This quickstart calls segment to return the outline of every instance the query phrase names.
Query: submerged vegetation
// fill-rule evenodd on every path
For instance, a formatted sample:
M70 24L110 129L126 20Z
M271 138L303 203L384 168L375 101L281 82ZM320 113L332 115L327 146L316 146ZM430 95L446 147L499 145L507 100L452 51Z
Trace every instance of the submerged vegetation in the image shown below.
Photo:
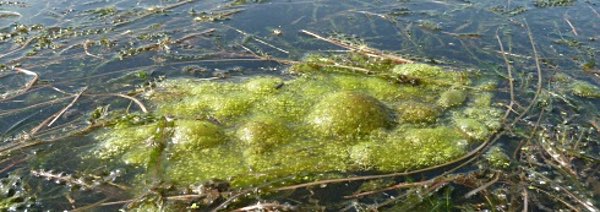
M123 1L0 1L0 174L0 211L42 210L209 211L329 211L456 211L599 211L600 181L600 72L597 65L599 5L589 1L538 0L526 1L306 1L242 0L218 1L173 0Z

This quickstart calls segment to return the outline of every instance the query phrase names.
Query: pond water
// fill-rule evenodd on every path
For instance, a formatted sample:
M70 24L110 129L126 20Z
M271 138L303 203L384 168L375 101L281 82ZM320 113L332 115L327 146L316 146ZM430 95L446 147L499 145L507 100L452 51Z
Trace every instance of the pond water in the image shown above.
M17 1L7 0L0 3L0 211L45 210L197 210L204 211L217 210L258 211L262 210L339 211L387 210L392 211L513 211L517 210L550 211L598 211L600 199L600 69L596 63L600 46L600 1L552 0L477 1L459 0L389 0L367 1L301 0L297 1L275 0L135 0L49 0ZM152 101L143 97L166 81L183 78L199 81L234 82L265 75L291 80L298 76L289 72L290 67L310 55L366 54L385 55L467 72L482 78L496 80L488 91L494 94L493 106L503 111L502 126L464 157L436 167L412 172L377 171L373 170L318 173L301 173L251 186L236 187L229 184L228 179L217 179L180 185L161 176L160 160L147 167L84 156L99 145L98 132L105 132L117 122L127 122L134 125L160 123L161 117L144 114L144 110L154 111Z

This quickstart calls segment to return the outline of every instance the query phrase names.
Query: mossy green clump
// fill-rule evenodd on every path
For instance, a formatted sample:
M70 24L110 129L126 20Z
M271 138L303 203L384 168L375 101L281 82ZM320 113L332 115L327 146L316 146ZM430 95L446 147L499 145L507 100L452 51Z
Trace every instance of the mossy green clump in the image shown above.
M506 169L510 167L510 162L511 160L509 156L499 147L492 147L492 148L488 150L484 156L487 162L493 167L497 169Z
M120 127L112 129L107 132L100 135L96 138L104 141L97 146L93 151L93 155L101 159L108 159L112 160L116 158L121 158L121 160L128 164L143 164L148 161L148 157L150 151L146 142L157 129L156 124L147 124L149 125Z
M384 139L378 138L372 140L359 143L351 147L349 151L349 156L355 167L366 169L372 169L384 171L406 170L436 165L442 163L447 162L449 158L455 158L463 154L467 146L466 139L457 130L446 127L437 127L433 128L413 128L397 130L386 135Z
M270 117L255 118L243 124L236 132L237 138L245 144L249 150L258 152L262 152L267 151L273 147L277 145L286 143L287 141L292 140L291 136L291 132L288 126L283 121Z
M400 122L417 123L433 123L436 121L442 110L434 105L417 102L412 101L408 101L400 104L396 109L399 116Z
M552 7L563 6L567 6L571 5L575 3L575 0L535 0L534 3L535 6L544 8L545 7Z
M437 102L438 105L443 108L448 108L462 105L465 100L466 100L467 96L466 92L456 89L452 89L450 90L444 91L440 96Z
M391 125L393 118L388 108L378 100L366 94L355 92L338 92L327 96L315 106L313 110L308 117L308 122L313 126L315 130L326 135L344 136L365 134L380 128L385 128Z
M279 88L284 85L282 84L284 83L283 79L275 77L258 77L251 80L248 80L244 85L245 87L248 91L260 94L273 94L277 92L278 88Z
M573 95L586 98L600 98L600 88L590 83L583 81L576 81L572 83L570 88Z
M380 171L385 172L410 170L437 165L457 158L466 153L474 141L483 141L499 128L501 113L492 105L493 95L467 72L448 71L436 66L421 64L398 65L386 60L354 55L339 55L331 57L310 56L303 62L290 67L295 77L258 76L216 81L197 81L190 79L176 79L163 81L145 95L152 104L154 117L166 116L173 120L171 125L160 125L155 122L143 125L110 128L96 137L102 141L92 154L98 158L119 161L144 167L149 163L156 145L151 143L157 131L165 132L157 137L166 139L162 154L166 156L163 164L166 180L182 185L197 183L213 179L228 180L234 186L248 186L283 177L311 175L332 172Z
M174 130L171 142L178 148L193 149L199 150L200 149L213 147L225 141L225 136L221 128L216 125L212 123L207 121L187 120L176 120Z
M490 134L490 132L486 126L478 121L474 119L455 119L455 123L458 128L465 134L470 138L477 140L482 140L487 138Z
M421 83L431 85L439 85L443 86L454 85L465 85L469 83L468 77L465 72L456 72L445 70L440 67L424 64L407 64L403 65L396 65L391 72L401 77L408 79L416 80L417 83Z

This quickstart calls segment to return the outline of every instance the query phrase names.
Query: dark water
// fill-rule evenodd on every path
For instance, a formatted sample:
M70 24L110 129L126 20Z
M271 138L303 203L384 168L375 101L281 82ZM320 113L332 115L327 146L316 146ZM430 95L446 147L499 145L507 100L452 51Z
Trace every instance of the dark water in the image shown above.
M521 104L511 118L518 118L513 130L500 138L501 147L511 154L521 146L528 147L512 158L515 167L503 176L474 163L456 174L475 173L459 182L454 182L432 191L422 188L386 192L360 199L339 198L355 189L356 185L343 186L311 194L311 190L253 198L236 203L235 208L253 205L260 200L302 207L306 210L359 210L373 208L396 210L522 210L525 201L529 210L597 210L600 201L598 127L600 101L566 94L554 77L558 73L599 86L600 70L596 64L600 42L600 2L593 0L551 4L546 1L420 1L398 0L360 1L177 1L49 0L45 1L0 1L0 117L0 177L22 176L18 190L35 197L32 209L73 209L99 202L113 202L135 198L130 193L110 191L83 191L32 174L31 170L43 169L67 175L84 175L83 171L100 176L112 176L107 164L82 164L74 154L93 145L93 140L85 136L58 137L84 128L94 109L111 104L110 109L127 108L130 100L108 95L143 89L159 78L190 77L241 76L284 73L287 66L278 62L254 57L246 49L280 59L299 60L310 53L345 52L345 49L315 39L299 31L304 30L361 44L422 62L478 71L484 75L497 76L501 81L496 90L500 108L510 101L506 64L498 43L499 37L513 71L515 99ZM49 127L31 133L42 122L68 105L76 94L86 88L85 93ZM501 176L499 180L472 198L464 198L466 193L493 180L494 176ZM15 66L37 73L40 77L32 87L26 87L34 76L15 71ZM127 184L134 176L119 174L115 182ZM124 203L105 206L95 205L96 210L122 208ZM526 114L520 115L532 99L539 101ZM538 93L537 77L542 79L541 88ZM535 43L537 55L532 47L531 40ZM536 58L541 69L536 69ZM216 208L216 203L205 208ZM424 176L411 176L417 180Z

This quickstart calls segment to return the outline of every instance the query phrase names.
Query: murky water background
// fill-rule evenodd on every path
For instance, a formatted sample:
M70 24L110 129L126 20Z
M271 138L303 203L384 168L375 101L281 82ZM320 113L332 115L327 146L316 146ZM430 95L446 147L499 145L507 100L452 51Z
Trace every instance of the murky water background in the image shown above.
M0 1L0 139L0 178L18 174L28 189L22 189L36 197L34 208L55 209L79 208L100 201L110 202L134 198L126 194L109 191L82 191L34 175L31 170L51 170L55 173L75 174L84 172L109 177L114 170L106 170L107 164L80 164L80 159L71 156L94 145L89 137L72 136L64 139L53 139L84 128L93 110L110 104L110 109L127 108L139 110L131 101L111 94L124 94L145 89L161 78L188 77L198 78L244 76L260 74L283 74L287 66L269 58L300 60L309 53L347 51L299 32L305 30L386 51L414 60L462 69L479 70L482 74L497 76L501 81L496 94L505 108L509 100L506 65L498 42L500 38L514 75L516 99L521 103L513 116L521 118L512 134L501 139L502 147L511 153L524 143L541 142L543 136L530 135L530 131L543 132L553 138L580 138L581 144L574 145L556 141L550 145L562 154L540 150L540 155L531 153L532 157L544 157L556 164L531 165L545 160L520 156L514 158L523 174L504 178L505 183L491 187L486 195L509 195L509 200L486 200L486 196L468 200L448 189L432 194L457 203L453 210L485 209L501 211L520 208L524 198L512 195L522 192L510 190L524 188L541 195L529 195L530 209L568 209L595 210L600 202L598 127L600 101L564 95L554 82L554 75L559 73L600 86L600 71L597 65L600 34L600 1L568 1L564 5L548 6L541 1L437 1L433 0L327 1L306 0L296 1L177 1L50 0L46 1ZM359 210L403 192L383 194L373 198L345 200L333 191L325 191L308 198L306 192L284 197L275 195L272 199L294 205L324 206L331 210ZM536 104L528 114L519 114L536 95L538 73L528 32L532 35L537 48L543 81L540 99L553 106L542 109L545 104ZM86 92L52 124L36 130L40 123L67 106L84 88ZM567 159L574 173L560 169L560 159L552 160L557 154ZM13 67L19 67L36 73L40 77L33 86L27 87L34 75L16 71ZM118 184L134 178L133 174L114 175ZM399 201L382 208L405 209ZM114 204L97 209L117 209L124 205ZM428 201L401 200L409 204L418 205ZM540 183L538 172L553 182ZM569 189L573 195L558 194L561 189ZM472 190L467 186L455 185L456 190ZM23 142L32 142L32 147L23 147ZM483 184L491 179L481 176ZM476 165L463 171L477 169ZM54 140L46 145L43 140ZM255 53L269 57L256 57Z

